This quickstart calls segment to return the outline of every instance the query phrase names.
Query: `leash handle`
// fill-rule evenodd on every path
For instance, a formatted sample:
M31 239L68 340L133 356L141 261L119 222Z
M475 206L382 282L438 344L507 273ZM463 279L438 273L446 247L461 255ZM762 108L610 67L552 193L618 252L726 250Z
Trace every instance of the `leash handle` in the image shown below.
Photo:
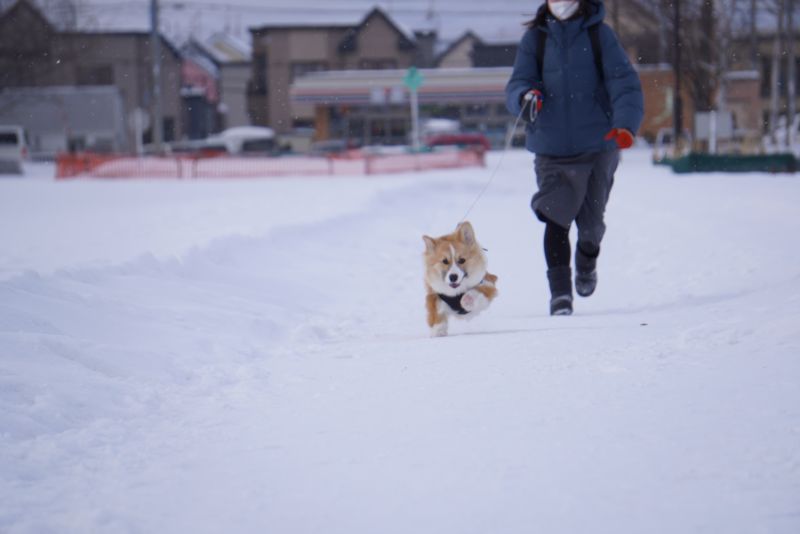
M535 89L532 89L525 94L523 98L524 102L529 102L529 122L532 124L536 122L540 110L542 106L543 101L541 92Z

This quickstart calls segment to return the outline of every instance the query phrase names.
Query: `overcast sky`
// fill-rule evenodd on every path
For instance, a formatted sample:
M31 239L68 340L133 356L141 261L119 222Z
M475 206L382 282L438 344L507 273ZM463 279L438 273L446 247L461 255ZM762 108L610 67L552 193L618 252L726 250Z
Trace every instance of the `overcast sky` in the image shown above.
M401 25L408 30L436 29L443 40L453 40L469 29L489 42L516 42L522 35L522 23L533 16L543 0L277 0L232 0L228 2L217 0L159 0L162 13L161 30L179 46L192 36L201 40L216 32L224 31L249 42L249 28L272 24L357 24L371 8L379 4ZM78 8L77 24L79 29L102 31L114 30L143 31L149 28L149 0L35 0L51 18L58 18L65 4L75 4ZM765 30L775 26L775 16L764 11L759 18L759 28ZM749 2L740 1L741 17L747 20ZM0 0L0 7L11 5L15 0ZM800 25L800 13L795 18L795 24ZM795 7L800 10L800 2L795 2ZM749 30L749 24L745 24L742 29Z
M208 0L160 0L162 7L162 29L172 38L180 43L191 34L202 38L216 31L225 31L244 38L249 38L249 27L270 24L326 24L357 23L374 5L380 5L407 29L435 28L446 39L452 39L470 29L485 39L495 41L517 41L522 33L522 23L533 15L540 4L541 0L504 0L488 4L486 0L365 0L233 0L227 3ZM79 7L79 25L86 29L147 29L149 0L76 0Z

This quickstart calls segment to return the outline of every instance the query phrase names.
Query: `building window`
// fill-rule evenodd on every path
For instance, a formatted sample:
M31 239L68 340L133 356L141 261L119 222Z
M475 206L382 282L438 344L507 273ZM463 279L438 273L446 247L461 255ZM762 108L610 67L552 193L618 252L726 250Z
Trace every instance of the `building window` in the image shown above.
M389 123L389 141L393 144L402 144L407 142L408 132L408 128L405 119L391 119Z
M761 79L761 97L768 97L771 95L772 73L772 58L762 58ZM778 90L783 93L787 84L788 76L788 58L782 58L779 63ZM800 58L795 59L795 86L800 88Z
M796 58L795 63L795 86L796 88L800 88L800 58Z
M364 70L384 70L397 69L397 61L394 59L362 59L359 63L359 69Z
M472 117L481 116L487 116L489 113L489 106L486 104L472 104L466 106L465 111L466 116Z
M306 61L302 62L293 62L291 65L291 80L292 82L299 77L311 72L324 71L328 70L328 66L327 62L315 61Z
M365 126L364 119L350 119L348 122L348 128L347 137L351 139L356 139L362 142L365 136Z
M301 119L295 118L292 122L293 129L314 129L314 121L310 119Z
M95 65L91 66L77 66L76 81L78 86L106 86L114 84L113 67L110 65Z
M263 95L267 93L267 55L263 52L253 54L253 63L254 67L253 78L250 83L250 94Z
M384 118L374 118L370 123L370 136L371 142L378 142L382 141L386 135L386 124Z
M422 106L422 113L427 116L445 118L457 120L461 119L461 106L452 104L444 105L429 105Z
M163 140L166 142L174 141L176 139L175 124L175 118L168 116L163 118L163 123L162 121L163 129Z

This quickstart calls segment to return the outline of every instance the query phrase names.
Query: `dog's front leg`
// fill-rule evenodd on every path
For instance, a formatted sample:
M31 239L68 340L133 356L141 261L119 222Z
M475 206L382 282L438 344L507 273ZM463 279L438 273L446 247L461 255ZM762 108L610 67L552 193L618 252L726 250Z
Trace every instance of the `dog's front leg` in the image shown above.
M446 314L442 313L439 308L440 300L437 295L429 292L426 298L427 322L431 330L431 337L442 337L447 335L448 331L448 319Z
M446 317L443 321L432 326L430 332L431 337L444 337L448 335L448 323Z
M467 311L473 313L478 313L486 309L489 305L489 301L483 293L476 289L472 289L464 293L464 294L461 298L461 306Z

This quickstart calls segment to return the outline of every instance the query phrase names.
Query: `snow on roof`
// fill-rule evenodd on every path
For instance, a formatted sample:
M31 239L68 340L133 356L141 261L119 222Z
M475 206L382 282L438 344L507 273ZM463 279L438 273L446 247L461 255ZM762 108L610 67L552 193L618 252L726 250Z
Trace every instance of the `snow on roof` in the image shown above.
M240 126L238 127L232 127L221 132L215 136L223 139L242 138L273 138L275 134L273 129L264 127L250 126Z
M361 26L371 17L377 13L384 16L392 24L409 40L414 41L415 37L414 32L405 24L401 22L380 6L376 6L371 9L363 11L345 11L333 10L333 15L326 9L314 9L310 11L285 12L276 16L271 16L269 23L254 25L253 30L290 27L349 27L356 28Z
M189 59L207 72L216 77L219 75L219 69L212 59L208 57L208 53L203 45L192 40L191 40L181 48L181 53L183 57Z
M728 80L756 80L760 79L760 75L759 71L755 70L741 70L737 71L731 71L724 74L724 78Z
M394 25L396 29L402 33L404 37L413 42L414 42L416 38L414 32L408 27L404 24L399 21L384 10L378 7L369 12L364 18L362 23L366 21L368 17L372 15L377 12L381 14Z
M252 51L252 47L242 39L226 33L218 32L207 39L203 44L207 52L219 63L238 62L246 62L251 60Z
M235 4L211 3L206 0L182 0L178 2L161 2L160 20L162 32L174 42L182 43L193 37L202 42L217 33L225 33L249 47L250 28L269 27L356 27L376 8L381 10L407 38L413 38L414 31L436 31L441 39L454 40L470 28L486 42L517 42L523 33L522 23L533 15L540 2L536 0L508 0L490 9L486 7L484 0L439 0L435 2L372 0L304 0L301 5L294 0L236 0ZM117 0L83 0L74 3L74 22L69 22L69 28L82 31L109 32L144 32L150 29L149 1L121 2ZM52 10L46 9L48 16L57 27L64 27L56 19L63 18ZM52 4L54 0L30 0L44 8ZM0 0L0 7L13 5L14 1Z

